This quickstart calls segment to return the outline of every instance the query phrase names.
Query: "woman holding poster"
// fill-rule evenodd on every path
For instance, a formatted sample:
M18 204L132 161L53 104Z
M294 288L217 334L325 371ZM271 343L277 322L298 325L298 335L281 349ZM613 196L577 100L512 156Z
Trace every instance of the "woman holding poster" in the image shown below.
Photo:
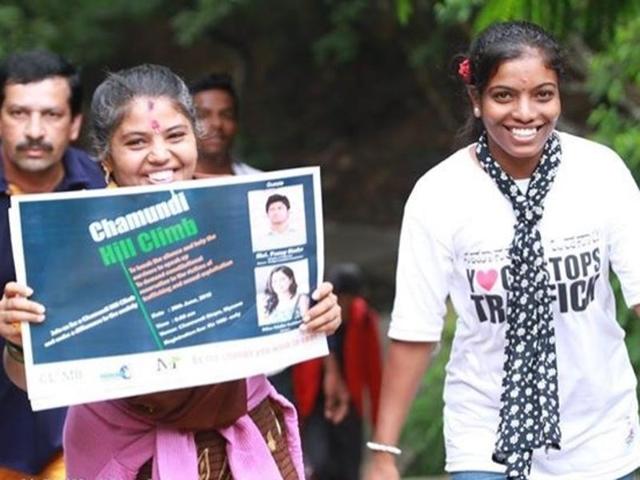
M65 428L64 447L68 478L122 479L127 480L173 478L229 478L256 479L270 478L303 479L302 459L296 415L292 405L279 395L263 375L247 379L70 407ZM92 139L112 186L163 184L193 178L197 158L196 117L191 98L184 82L165 66L143 65L110 75L96 90L92 103ZM0 305L0 332L10 343L4 357L6 369L16 383L24 387L24 367L21 363L21 337L18 321L43 322L45 315L44 306L27 299L34 292L26 286L12 283L6 285ZM324 283L311 296L318 301L303 317L304 327L308 331L333 333L340 324L340 310L330 284Z

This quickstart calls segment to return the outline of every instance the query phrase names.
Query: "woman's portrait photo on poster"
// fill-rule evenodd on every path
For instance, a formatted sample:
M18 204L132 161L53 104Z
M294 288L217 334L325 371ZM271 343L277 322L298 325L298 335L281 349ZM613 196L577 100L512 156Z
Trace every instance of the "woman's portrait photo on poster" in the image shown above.
M253 251L262 251L271 249L284 248L307 243L304 197L303 185L294 185L275 189L255 190L248 192L248 199Z
M256 268L255 273L257 293L258 326L282 324L293 322L299 322L308 309L310 300L308 274L309 270L307 259L286 264L274 265Z

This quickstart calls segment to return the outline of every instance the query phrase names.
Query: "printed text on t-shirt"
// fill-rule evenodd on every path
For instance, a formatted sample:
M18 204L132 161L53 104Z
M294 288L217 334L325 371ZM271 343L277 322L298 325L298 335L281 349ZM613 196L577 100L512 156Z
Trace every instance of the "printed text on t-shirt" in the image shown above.
M584 251L554 256L547 258L547 270L550 276L551 293L559 311L563 313L584 311L595 298L595 287L601 273L601 261L600 248L596 247ZM510 290L509 264L498 267L485 266L485 268L467 268L466 273L471 293L470 297L476 310L479 322L502 323L506 318L506 291Z

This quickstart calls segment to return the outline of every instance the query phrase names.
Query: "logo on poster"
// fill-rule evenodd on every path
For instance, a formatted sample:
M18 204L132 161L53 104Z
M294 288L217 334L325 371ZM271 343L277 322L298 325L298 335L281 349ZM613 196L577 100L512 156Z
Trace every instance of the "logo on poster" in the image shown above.
M40 374L39 379L40 383L45 384L54 384L75 382L81 380L83 376L82 371L78 369L71 369L67 370L52 371Z
M117 371L104 373L100 375L100 378L104 380L115 379L121 379L126 380L131 379L131 374L129 366L125 364L120 367Z
M179 356L173 356L169 358L157 358L156 365L156 372L160 372L168 370L176 370L178 363L181 359Z

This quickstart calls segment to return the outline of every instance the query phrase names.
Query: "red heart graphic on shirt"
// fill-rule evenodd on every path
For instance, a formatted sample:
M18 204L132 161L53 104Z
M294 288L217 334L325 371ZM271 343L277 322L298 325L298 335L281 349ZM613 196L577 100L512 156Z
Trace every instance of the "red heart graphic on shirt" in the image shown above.
M495 284L498 276L498 272L494 269L486 271L477 271L476 277L478 284L487 291L490 291Z

